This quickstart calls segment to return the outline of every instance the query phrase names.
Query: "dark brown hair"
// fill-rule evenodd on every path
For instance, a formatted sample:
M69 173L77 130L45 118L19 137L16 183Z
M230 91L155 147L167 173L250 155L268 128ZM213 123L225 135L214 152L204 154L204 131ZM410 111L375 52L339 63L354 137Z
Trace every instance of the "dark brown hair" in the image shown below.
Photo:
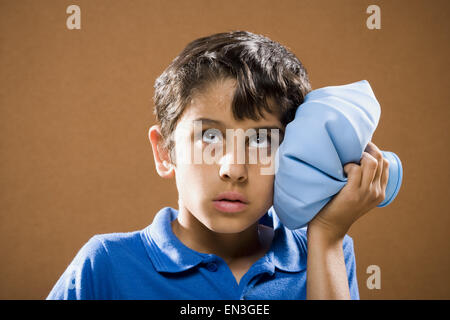
M160 125L165 148L171 152L171 160L175 161L172 153L174 146L172 135L178 121L195 90L201 90L207 84L215 80L223 78L234 78L237 82L237 86L232 103L232 109L233 115L236 120L250 119L259 120L264 111L278 115L280 121L284 126L294 119L296 109L303 101L305 96L311 89L306 69L295 55L280 44L264 36L245 31L233 31L224 33L219 33L197 39L189 43L160 76L155 80L154 110L157 120ZM275 104L268 103L271 99Z

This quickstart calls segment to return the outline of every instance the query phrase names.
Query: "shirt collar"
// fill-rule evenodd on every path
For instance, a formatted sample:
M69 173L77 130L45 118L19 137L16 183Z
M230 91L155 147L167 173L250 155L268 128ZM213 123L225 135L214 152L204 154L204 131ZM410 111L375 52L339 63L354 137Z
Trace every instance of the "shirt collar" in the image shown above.
M179 272L187 270L196 266L200 263L210 259L212 255L198 252L191 249L184 245L174 234L171 227L171 222L178 216L178 211L170 207L163 207L155 216L152 224L141 231L141 237L149 257L158 272ZM306 269L306 245L298 236L295 231L291 231L283 226L276 215L272 206L269 211L260 219L260 223L274 228L274 236L270 250L266 254L265 259L268 263L283 271L290 272L297 272Z

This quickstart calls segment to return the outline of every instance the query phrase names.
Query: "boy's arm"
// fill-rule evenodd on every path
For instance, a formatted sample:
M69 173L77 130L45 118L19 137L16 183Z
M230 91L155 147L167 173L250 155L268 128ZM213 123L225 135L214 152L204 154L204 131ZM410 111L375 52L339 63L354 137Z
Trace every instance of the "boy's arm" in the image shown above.
M388 177L388 162L384 160L381 152L371 141L363 154L360 165L352 163L345 165L344 169L348 177L347 185L324 207L308 225L307 234L308 255L307 262L307 299L350 299L350 293L343 249L344 238L351 225L359 218L384 200Z
M352 238L346 235L344 239L335 243L329 243L326 237L321 238L321 233L307 232L308 240L308 254L307 276L310 281L308 284L311 293L317 292L317 297L311 296L307 298L312 299L359 299L359 292L356 274L356 265Z

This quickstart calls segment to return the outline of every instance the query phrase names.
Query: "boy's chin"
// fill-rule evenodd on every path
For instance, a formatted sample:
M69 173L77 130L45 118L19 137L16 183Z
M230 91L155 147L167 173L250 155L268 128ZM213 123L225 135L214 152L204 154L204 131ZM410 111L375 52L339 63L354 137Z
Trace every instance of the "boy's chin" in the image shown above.
M233 234L242 232L249 228L251 224L246 223L243 221L241 222L237 221L233 221L233 223L230 223L230 221L214 221L214 222L206 224L205 225L209 230L218 233L229 234Z

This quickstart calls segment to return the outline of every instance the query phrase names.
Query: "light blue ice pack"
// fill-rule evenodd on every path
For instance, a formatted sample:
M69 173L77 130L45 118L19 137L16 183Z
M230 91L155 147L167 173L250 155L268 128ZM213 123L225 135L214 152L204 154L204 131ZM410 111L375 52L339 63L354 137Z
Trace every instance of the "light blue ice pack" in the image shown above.
M367 80L357 82L340 86L330 86L314 90L307 94L303 103L298 108L294 119L286 126L284 139L278 148L276 159L273 208L283 224L290 229L295 229L303 227L347 184L347 178L343 169L344 165L350 162L360 164L360 160L367 145L371 140L378 123L381 111L380 106ZM386 199L377 207L384 207L393 201L399 191L402 179L402 166L399 158L392 152L382 151L383 155L389 162L389 178L386 190Z

